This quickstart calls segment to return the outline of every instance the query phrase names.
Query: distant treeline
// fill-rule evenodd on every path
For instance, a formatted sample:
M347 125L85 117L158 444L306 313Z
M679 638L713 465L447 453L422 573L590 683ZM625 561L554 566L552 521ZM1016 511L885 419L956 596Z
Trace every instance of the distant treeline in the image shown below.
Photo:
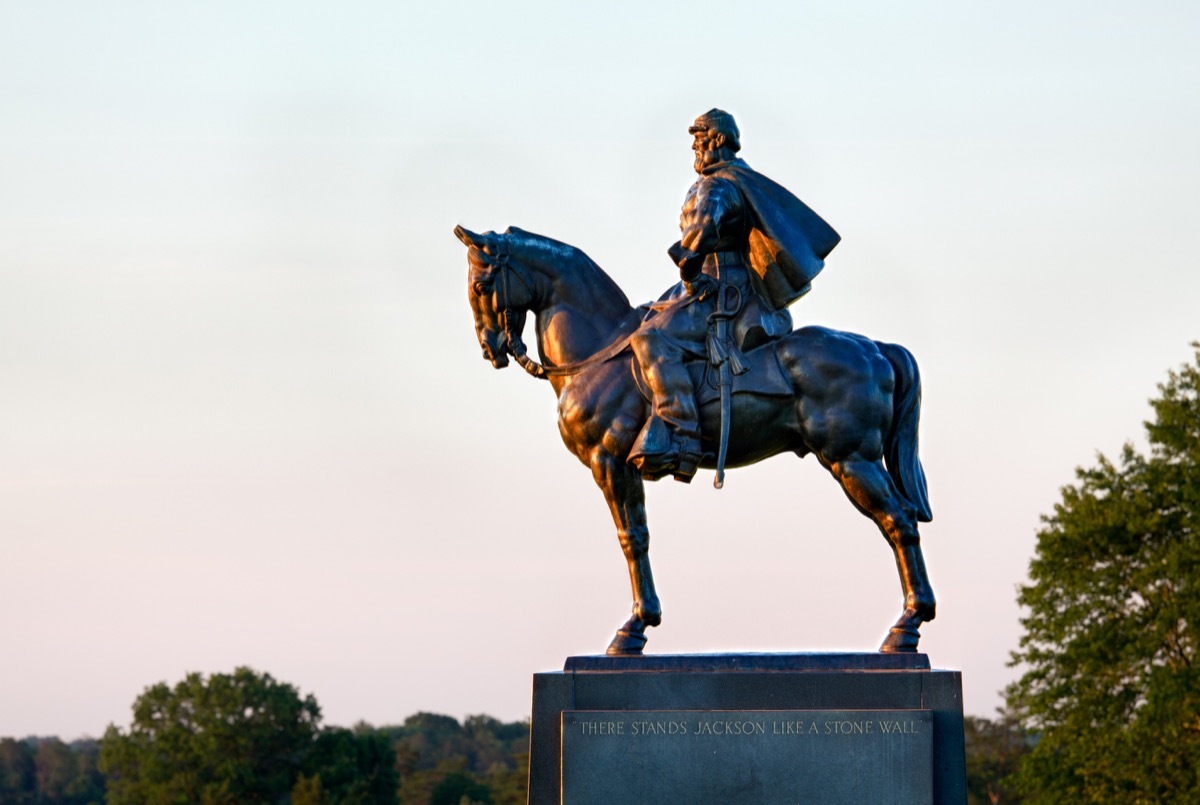
M97 767L99 748L97 740L87 739L66 743L55 737L46 738L30 737L20 740L9 737L0 739L0 803L25 804L23 803L78 805L103 802L105 793L104 778Z
M525 805L527 788L529 729L528 722L503 722L485 715L470 716L461 723L451 716L417 712L401 725L378 727L360 723L351 730L323 728L313 744L335 747L300 775L289 796L282 799L298 805L334 804L361 805L380 803L459 805L464 801L494 805ZM0 739L0 805L86 805L109 802L137 801L129 793L114 800L101 764L102 740L86 739L67 743L55 738ZM230 786L222 797L220 790L200 797L211 802L248 802ZM387 747L385 756L376 759L361 750L372 745ZM351 747L349 763L339 763L337 745Z

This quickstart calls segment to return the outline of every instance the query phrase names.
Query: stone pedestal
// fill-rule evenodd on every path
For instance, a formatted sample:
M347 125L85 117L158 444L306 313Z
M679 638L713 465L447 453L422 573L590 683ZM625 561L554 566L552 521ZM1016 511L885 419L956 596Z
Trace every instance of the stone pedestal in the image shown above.
M610 803L795 805L799 803L965 803L966 797L961 678L957 671L931 670L925 654L812 653L802 654L655 655L639 657L582 656L568 658L563 671L534 674L529 803L533 805Z

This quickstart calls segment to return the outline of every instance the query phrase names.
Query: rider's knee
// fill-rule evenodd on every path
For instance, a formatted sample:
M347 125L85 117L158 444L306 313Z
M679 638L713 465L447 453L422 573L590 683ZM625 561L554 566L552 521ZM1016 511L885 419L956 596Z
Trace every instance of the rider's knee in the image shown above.
M664 337L662 333L653 328L643 327L630 338L630 344L633 349L639 356L650 353L661 351L664 341Z

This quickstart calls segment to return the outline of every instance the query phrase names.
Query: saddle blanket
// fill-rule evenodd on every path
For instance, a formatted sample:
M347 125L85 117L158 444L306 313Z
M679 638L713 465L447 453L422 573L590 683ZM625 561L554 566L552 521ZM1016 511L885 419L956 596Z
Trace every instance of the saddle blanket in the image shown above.
M756 348L745 354L745 363L749 365L749 370L741 375L733 376L732 394L751 393L766 396L791 396L793 391L780 363L775 348L777 341ZM696 394L697 405L701 406L720 399L718 368L712 366L707 359L685 361L685 366L689 371ZM632 366L635 381L641 395L648 401L652 401L652 394L645 380L638 361L634 360Z

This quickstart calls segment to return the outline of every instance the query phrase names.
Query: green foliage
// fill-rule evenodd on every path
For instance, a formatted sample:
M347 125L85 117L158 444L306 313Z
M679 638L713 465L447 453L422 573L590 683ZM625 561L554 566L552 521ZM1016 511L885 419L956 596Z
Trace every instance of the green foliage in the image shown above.
M36 780L40 805L71 805L98 801L104 796L104 785L97 763L99 749L95 741L80 741L69 745L56 738L50 738L38 742L34 757Z
M488 773L485 779L490 790L492 805L526 805L528 793L529 761L529 753L526 751L513 756L514 765L510 768L506 766L494 766Z
M1039 533L1037 551L1030 568L1030 583L1020 588L1019 601L1030 613L1022 621L1026 630L1012 663L1025 665L1024 676L1007 690L1009 703L1026 727L1041 734L1037 745L1022 764L1015 783L1034 802L1100 802L1151 803L1200 800L1200 670L1196 664L1196 625L1200 623L1200 342L1193 364L1171 373L1153 403L1156 421L1146 423L1151 452L1146 457L1127 444L1117 464L1101 456L1095 468L1077 470L1078 485L1062 489L1062 499Z
M0 802L19 804L32 801L36 791L34 755L32 747L25 741L18 741L12 738L2 738L0 742Z
M301 773L291 791L291 805L332 805L332 800L324 788L319 774L309 778Z
M430 805L434 802L451 801L456 805L465 797L467 802L482 802L494 805L524 805L527 793L529 733L528 722L505 723L485 715L468 716L461 725L452 717L428 713L418 713L406 719L403 725L383 728L379 731L388 734L393 742L401 775L400 802L406 805Z
M86 805L104 800L112 804L284 805L472 805L524 805L527 793L529 722L505 723L485 715L470 716L462 723L444 714L416 713L399 726L376 729L362 722L352 729L319 727L320 710L312 696L301 697L295 688L243 667L231 674L192 674L172 688L163 682L147 688L133 705L133 723L126 731L111 725L101 742L85 741L66 746L56 739L0 739L0 803L16 805Z
M134 703L134 721L128 733L110 725L102 741L100 764L108 779L108 802L112 805L127 803L268 803L285 801L316 739L320 710L313 696L301 698L294 687L247 668L237 668L232 675L215 674L207 678L195 672L172 688L162 683L149 687Z
M443 777L433 788L430 798L430 805L491 805L491 793L489 788L481 783L470 773L463 771L454 771Z
M95 741L85 740L67 744L56 738L28 738L21 741L5 738L0 740L0 802L15 805L85 805L103 800L104 794L104 781L97 767L98 746Z
M467 717L461 726L453 717L428 713L418 713L405 720L401 727L381 728L390 735L402 761L401 772L406 764L413 769L432 769L445 760L460 757L465 759L466 769L477 775L485 774L498 766L512 768L515 764L515 756L528 751L529 733L528 722L504 723L488 716L480 715Z
M968 799L968 805L999 805L1022 802L1007 778L1016 770L1019 759L1029 751L1031 743L1027 735L1007 713L995 721L979 717L967 716L964 721Z
M332 805L383 805L396 802L399 779L396 768L396 756L386 735L363 726L355 731L339 728L323 729L311 749L305 765L323 792L324 800ZM293 805L297 805L293 794Z

